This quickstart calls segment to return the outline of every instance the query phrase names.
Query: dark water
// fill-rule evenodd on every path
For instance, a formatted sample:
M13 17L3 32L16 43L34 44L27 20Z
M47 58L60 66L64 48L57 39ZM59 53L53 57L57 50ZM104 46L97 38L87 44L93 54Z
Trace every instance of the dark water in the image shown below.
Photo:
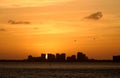
M120 64L118 63L0 63L0 78L120 78Z

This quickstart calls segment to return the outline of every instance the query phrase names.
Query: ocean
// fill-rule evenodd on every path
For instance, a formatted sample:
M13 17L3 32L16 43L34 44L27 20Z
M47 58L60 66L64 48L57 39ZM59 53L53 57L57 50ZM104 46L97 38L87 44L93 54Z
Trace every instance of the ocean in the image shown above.
M76 63L53 63L47 62L43 63L35 62L0 62L0 78L120 78L120 63L104 62L99 63L95 62L94 63L90 62Z

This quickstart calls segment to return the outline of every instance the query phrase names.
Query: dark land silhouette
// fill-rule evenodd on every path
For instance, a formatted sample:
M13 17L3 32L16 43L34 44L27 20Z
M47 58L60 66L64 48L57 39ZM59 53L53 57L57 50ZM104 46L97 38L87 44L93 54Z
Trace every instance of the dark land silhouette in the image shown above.
M84 54L82 52L78 52L77 54L77 58L76 55L74 55L66 57L66 54L64 53L60 53L62 54L57 53L56 55L52 54L41 54L41 56L39 57L34 57L31 55L28 56L27 61L31 61L35 62L33 61L47 62L76 62L85 61L89 61L88 57ZM46 58L46 56L47 56L47 57Z
M116 62L120 62L120 55L116 56L113 56L113 61Z
M66 54L65 53L61 53L60 55L60 53L52 54L48 53L50 54L40 54L42 55L38 57L34 57L31 55L28 56L27 59L19 60L0 60L0 62L120 62L120 55L114 56L113 56L112 60L102 60L90 59L86 56L87 55L81 52L77 52L77 55L66 56Z

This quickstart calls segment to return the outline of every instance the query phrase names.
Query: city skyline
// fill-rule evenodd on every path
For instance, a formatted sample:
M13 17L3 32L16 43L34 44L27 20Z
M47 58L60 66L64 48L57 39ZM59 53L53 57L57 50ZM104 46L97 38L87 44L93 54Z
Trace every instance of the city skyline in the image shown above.
M41 62L67 62L65 61L70 62L76 62L89 61L90 59L86 56L87 55L82 52L76 52L78 53L70 56L67 56L66 53L60 53L62 54L58 53L54 54L49 53L45 54L42 53L40 56L36 57L35 57L31 55L28 56L27 61L29 61L33 62L31 61L36 62L34 61Z
M69 56L68 57L66 53L55 53L57 54L45 53L47 54L42 53L42 54L37 56L29 55L27 55L29 56L23 59L0 59L0 62L120 62L120 55L111 56L113 57L110 59L101 59L103 60L100 59L90 58L85 54L82 52L77 52L76 54Z
M120 55L120 11L119 6L120 0L114 0L116 1L110 0L26 0L22 1L18 0L0 0L0 59L21 59L26 58L26 56L30 54L34 56L36 56L42 53L46 53L50 52L52 54L60 53L64 52L69 56L73 55L75 51L76 52L81 51L83 52L91 58L100 59L110 59L115 55Z

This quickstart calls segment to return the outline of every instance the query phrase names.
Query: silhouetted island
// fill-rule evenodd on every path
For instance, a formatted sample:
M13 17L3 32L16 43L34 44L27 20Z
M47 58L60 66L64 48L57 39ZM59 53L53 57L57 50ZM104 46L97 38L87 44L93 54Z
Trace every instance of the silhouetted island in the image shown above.
M58 54L60 53L56 53L56 55L52 54L48 53L50 54L40 54L42 55L38 57L34 57L31 55L28 56L27 59L21 60L0 60L0 62L120 62L120 55L114 56L113 55L113 60L102 60L90 59L86 56L87 55L81 52L77 52L77 55L73 55L69 56L67 56L67 58L65 53Z

